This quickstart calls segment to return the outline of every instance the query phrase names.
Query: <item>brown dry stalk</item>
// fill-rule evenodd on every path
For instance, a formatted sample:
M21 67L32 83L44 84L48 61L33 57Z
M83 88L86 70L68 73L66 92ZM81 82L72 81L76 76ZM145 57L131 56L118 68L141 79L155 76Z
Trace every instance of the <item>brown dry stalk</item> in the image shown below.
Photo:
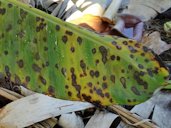
M159 128L158 126L150 122L148 121L150 120L142 119L136 115L134 114L122 107L117 105L113 105L108 108L115 112L119 115L120 115L120 116L123 120L124 121L128 124L139 128Z

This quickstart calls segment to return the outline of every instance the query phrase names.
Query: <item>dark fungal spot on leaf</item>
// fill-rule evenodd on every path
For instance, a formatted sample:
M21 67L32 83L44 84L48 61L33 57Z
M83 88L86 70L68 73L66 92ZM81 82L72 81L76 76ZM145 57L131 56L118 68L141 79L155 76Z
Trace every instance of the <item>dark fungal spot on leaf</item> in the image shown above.
M26 76L25 79L26 82L30 82L30 76Z
M77 41L80 46L82 43L82 38L81 37L77 37Z
M72 92L70 91L68 91L68 96L72 96Z
M138 66L140 69L144 69L144 66L142 64L138 64Z
M44 51L48 51L48 47L46 46L44 46Z
M59 31L60 30L60 26L58 25L56 25L56 30Z
M111 75L110 78L110 79L114 84L115 82L115 75Z
M52 96L55 95L55 89L51 84L48 88L49 95L50 93Z
M35 59L38 61L40 58L40 56L38 52L35 54Z
M43 30L45 28L46 24L47 23L40 23L39 26L40 29Z
M128 42L126 41L121 42L125 45L128 45Z
M95 92L97 90L95 86L93 89Z
M71 74L72 72L73 74L75 70L72 66L70 69Z
M144 52L140 54L142 55L140 56L143 56L144 58L145 54Z
M113 103L113 100L111 98L110 101L109 99L110 103Z
M75 51L75 47L72 46L70 49L70 50L73 54Z
M43 79L43 76L39 75L39 79L43 85L46 85L46 81L44 77Z
M96 52L96 48L93 48L92 51L93 54L97 53Z
M133 60L134 56L133 54L132 54L130 54L130 58L132 58Z
M11 8L14 6L10 3L8 3L8 7Z
M134 46L138 48L140 48L140 43L135 43L135 45Z
M136 70L133 74L134 79L136 80L138 84L144 87L144 89L147 89L148 87L148 85L146 81L145 81L141 78L141 74L137 71Z
M95 63L96 63L97 66L99 64L99 60L97 59Z
M93 70L90 70L90 76L93 77L94 77L95 74Z
M18 66L21 68L25 67L24 66L24 61L21 59L17 61Z
M113 46L117 45L117 42L116 41L112 41L112 45L115 45Z
M46 42L47 40L47 38L45 37L43 37L43 41Z
M40 72L41 70L41 69L38 65L34 63L33 65L32 63L32 69L36 72Z
M153 77L153 73L152 69L148 68L147 71L149 75L149 76Z
M131 70L133 69L133 66L132 65L128 65L128 69Z
M18 75L15 74L15 78L14 76L15 82L16 84L20 84L21 82L21 81Z
M81 86L79 85L74 85L75 88L77 92L77 97L80 98L80 94Z
M120 50L123 48L119 45L116 45L116 47L119 51Z
M103 81L106 81L107 77L105 76L103 76Z
M6 9L4 8L0 8L0 15L4 15L6 13Z
M87 85L88 85L91 89L93 84L90 82L89 81Z
M129 103L132 102L130 99L127 99L127 100Z
M99 100L95 100L97 101L92 101L91 103L100 108L102 108L101 103L101 101Z
M120 70L122 71L120 72L125 73L125 70L123 69Z
M155 61L156 59L159 63L160 67L166 68L166 67L165 63L161 60L161 58L152 51L150 51L154 54L152 55L155 55Z
M65 85L65 88L68 89L70 87L67 85Z
M65 43L66 44L68 40L67 36L63 35L65 36L62 36L62 40L64 44Z
M82 59L80 62L80 66L85 74L86 71L86 65L84 61Z
M144 89L148 89L148 83L145 81L143 81L142 87L143 85Z
M134 47L130 46L128 46L129 49L131 53L136 53L137 51Z
M82 94L83 99L86 101L90 102L91 100L91 96L85 95L87 94Z
M118 42L112 41L112 45L113 45L119 50L123 49L122 48L121 46L116 43Z
M17 33L17 36L21 38L23 38L25 34L25 33L22 29L21 31Z
M8 66L9 65L5 65L5 72L8 73L9 73L9 69L10 70Z
M145 74L145 72L141 71L140 71L139 75L142 76L146 75Z
M55 68L58 69L59 69L59 65L57 64L55 64Z
M111 55L110 58L111 60L115 60L115 55Z
M46 20L43 18L41 18L41 21L44 22Z
M144 52L148 52L150 50L145 46L143 46L143 50Z
M0 39L4 38L4 33L3 33L1 34L0 35Z
M39 32L40 31L40 27L38 25L36 28L36 32Z
M49 62L47 60L45 63L46 68L47 67L49 66Z
M120 56L117 56L116 59L118 61L120 61Z
M107 61L107 50L104 46L100 46L99 49L100 52L102 56L102 62L105 64Z
M101 89L97 89L96 91L97 95L101 96L103 99L104 95Z
M131 89L134 94L140 96L141 95L137 88L134 86L132 86Z
M38 22L42 20L41 19L40 17L36 17L36 21Z
M147 59L143 60L147 63L149 62L149 59Z
M107 83L102 83L102 87L103 89L107 89L108 85L107 87Z
M104 94L106 98L110 98L110 97L109 93L106 93Z
M134 41L130 39L128 42L131 43L135 42Z
M8 31L12 30L12 25L10 24L9 23L6 29L6 32L10 32Z
M25 19L28 13L22 9L20 9L20 15L22 19Z
M66 68L62 67L61 72L63 75L64 76L66 77Z
M126 88L126 80L123 76L122 78L121 76L120 81L124 88Z
M6 49L4 52L4 55L8 55L8 51Z
M95 71L94 74L96 77L96 78L99 77L100 74L99 71Z
M66 29L65 34L72 36L73 34L73 32L67 30Z
M159 72L159 71L158 67L155 67L155 69L153 71L154 74L158 74Z
M91 89L88 91L92 94L93 94L93 90Z

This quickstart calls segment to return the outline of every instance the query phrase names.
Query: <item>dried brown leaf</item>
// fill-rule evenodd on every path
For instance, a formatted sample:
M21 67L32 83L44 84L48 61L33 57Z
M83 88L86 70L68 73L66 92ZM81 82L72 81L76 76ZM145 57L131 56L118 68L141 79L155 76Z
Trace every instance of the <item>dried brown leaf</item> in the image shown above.
M158 55L171 48L171 44L167 44L167 43L161 40L160 33L156 31L150 34L145 34L142 40L142 41L144 44L146 46L151 49L157 54L158 54Z

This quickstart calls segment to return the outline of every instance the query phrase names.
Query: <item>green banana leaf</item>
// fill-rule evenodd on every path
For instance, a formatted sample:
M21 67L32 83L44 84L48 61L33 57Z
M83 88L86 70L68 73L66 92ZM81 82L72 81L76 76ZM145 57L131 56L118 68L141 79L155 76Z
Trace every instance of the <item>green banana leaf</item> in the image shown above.
M122 104L132 105L140 103L150 98L154 91L159 87L164 86L169 74L168 71L157 56L150 50L139 43L133 40L112 36L108 36L100 35L82 28L69 23L64 22L59 19L34 8L14 0L0 0L0 71L5 74L6 77L16 84L20 84L34 91L50 95L62 99L86 101L101 105Z

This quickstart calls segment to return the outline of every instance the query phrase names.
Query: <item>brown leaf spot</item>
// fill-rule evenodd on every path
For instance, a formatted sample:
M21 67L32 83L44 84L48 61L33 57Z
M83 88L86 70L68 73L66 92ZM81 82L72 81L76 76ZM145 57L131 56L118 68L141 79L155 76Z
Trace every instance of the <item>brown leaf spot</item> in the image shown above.
M10 3L8 3L8 7L11 8L14 6Z
M41 70L41 69L38 65L34 63L33 65L32 63L32 69L36 72L40 72Z
M73 32L66 30L65 34L72 36L73 34Z
M103 83L102 86L103 89L107 89L108 86L107 83Z
M122 78L121 76L120 81L124 88L126 88L126 80L123 76Z
M140 92L138 90L135 86L132 86L131 89L134 94L140 96Z
M60 30L60 26L58 25L56 25L56 30L59 31Z
M30 82L30 76L26 76L25 79L26 82Z
M110 79L114 84L115 82L115 75L111 75L110 78Z
M66 44L68 40L67 36L63 35L65 36L62 36L62 41Z
M20 61L17 61L18 66L21 68L25 67L24 66L24 63L22 59L18 60Z
M90 102L91 100L91 96L85 95L87 94L82 94L83 99L86 101Z
M77 39L78 44L81 45L82 43L82 39L83 38L79 37Z
M39 79L42 83L42 84L46 85L46 80L40 75L39 74Z
M0 8L0 15L4 15L6 13L6 9L4 8Z

